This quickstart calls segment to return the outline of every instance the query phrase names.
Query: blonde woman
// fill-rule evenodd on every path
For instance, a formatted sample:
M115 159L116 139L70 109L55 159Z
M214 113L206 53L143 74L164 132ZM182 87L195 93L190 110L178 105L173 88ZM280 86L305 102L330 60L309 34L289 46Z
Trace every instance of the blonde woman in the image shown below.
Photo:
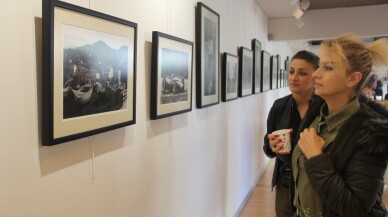
M313 74L315 94L322 97L326 103L319 109L309 112L301 126L302 131L296 147L292 155L293 175L295 183L295 193L294 204L298 209L300 216L361 217L365 216L374 217L388 215L381 199L384 185L383 178L387 164L388 154L388 111L374 102L365 101L360 97L363 83L370 73L373 66L388 66L388 44L387 39L381 39L368 46L357 36L353 34L347 34L332 40L325 40L321 45L320 67Z

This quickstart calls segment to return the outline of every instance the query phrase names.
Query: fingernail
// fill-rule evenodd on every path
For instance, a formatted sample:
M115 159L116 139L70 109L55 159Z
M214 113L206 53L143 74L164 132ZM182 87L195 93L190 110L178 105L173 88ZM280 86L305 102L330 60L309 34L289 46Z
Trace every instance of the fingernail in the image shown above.
M278 139L278 142L282 142L282 139Z
M275 137L279 137L279 135L275 135Z

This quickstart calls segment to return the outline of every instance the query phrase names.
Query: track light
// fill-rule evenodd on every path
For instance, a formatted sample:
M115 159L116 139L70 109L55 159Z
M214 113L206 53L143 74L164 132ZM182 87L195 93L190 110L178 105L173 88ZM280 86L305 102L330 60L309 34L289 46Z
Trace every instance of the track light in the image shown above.
M302 19L298 19L295 24L299 30L300 29L304 26L304 23Z
M302 16L304 13L303 11L299 6L298 4L297 6L294 12L293 11L293 16L297 19L299 20Z
M300 9L304 11L305 11L309 8L310 4L310 1L308 0L300 0L299 3Z
M297 2L296 7L293 13L293 16L297 19L296 26L300 29L304 26L304 22L301 19L301 18L306 10L308 9L310 5L310 1L308 0L290 0L291 2L291 4L296 4L293 2Z

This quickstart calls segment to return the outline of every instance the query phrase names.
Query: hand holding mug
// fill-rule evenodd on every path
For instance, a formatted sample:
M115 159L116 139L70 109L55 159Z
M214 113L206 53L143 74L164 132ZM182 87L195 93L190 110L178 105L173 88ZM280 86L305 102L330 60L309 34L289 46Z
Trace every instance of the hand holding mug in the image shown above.
M291 146L290 135L292 131L292 129L281 129L283 130L279 130L275 131L268 135L271 150L275 153L282 154L289 154L291 150Z
M278 135L270 134L268 134L269 141L269 145L272 151L272 152L277 153L281 150L282 150L283 147L281 145L282 140L280 139Z

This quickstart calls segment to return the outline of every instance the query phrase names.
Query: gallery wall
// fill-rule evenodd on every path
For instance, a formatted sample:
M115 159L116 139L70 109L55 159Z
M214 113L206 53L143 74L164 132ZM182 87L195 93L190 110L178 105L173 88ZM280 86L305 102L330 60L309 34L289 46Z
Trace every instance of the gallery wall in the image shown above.
M3 5L1 9L2 26L0 61L3 76L0 94L2 100L0 132L1 139L0 154L0 216L15 217L204 217L235 217L269 161L262 152L262 142L266 127L266 116L274 100L289 93L288 87L253 95L202 109L195 108L195 102L191 112L158 120L150 120L150 79L152 31L159 31L195 42L195 0L149 0L137 1L115 0L72 0L67 2L138 23L137 69L136 124L100 134L50 147L41 146L42 117L46 115L42 113L42 43L48 43L42 40L42 0L15 0ZM283 60L292 54L289 46L283 42L269 42L267 38L268 30L268 19L255 0L206 0L205 4L220 14L220 51L237 54L237 46L251 47L251 40L256 37L262 44L262 48L272 54L280 54ZM192 91L195 100L195 84Z

